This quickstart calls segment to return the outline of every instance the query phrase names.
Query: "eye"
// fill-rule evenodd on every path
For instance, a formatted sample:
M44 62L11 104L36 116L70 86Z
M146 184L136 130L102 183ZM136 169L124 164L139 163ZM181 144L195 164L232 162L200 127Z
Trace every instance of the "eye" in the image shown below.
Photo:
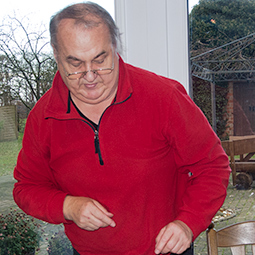
M75 67L76 68L81 66L82 65L82 61L81 60L77 58L72 56L68 56L66 62L67 60L67 64L71 67Z
M70 64L74 67L80 67L81 66L81 62L79 61L72 61Z
M105 60L105 58L101 59L97 59L93 61L95 64L103 64Z

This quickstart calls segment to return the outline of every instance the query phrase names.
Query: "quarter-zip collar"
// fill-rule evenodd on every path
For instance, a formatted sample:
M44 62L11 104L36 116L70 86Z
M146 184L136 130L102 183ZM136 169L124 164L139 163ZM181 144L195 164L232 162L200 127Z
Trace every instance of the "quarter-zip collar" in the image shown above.
M73 106L70 101L69 95L69 91L67 87L61 77L61 76L58 70L53 81L52 88L46 93L51 93L45 107L45 113L44 118L51 118L49 117L60 119L80 118L78 113ZM126 65L119 55L119 74L118 87L117 94L113 103L114 104L122 103L130 97L133 91L130 81L129 76Z

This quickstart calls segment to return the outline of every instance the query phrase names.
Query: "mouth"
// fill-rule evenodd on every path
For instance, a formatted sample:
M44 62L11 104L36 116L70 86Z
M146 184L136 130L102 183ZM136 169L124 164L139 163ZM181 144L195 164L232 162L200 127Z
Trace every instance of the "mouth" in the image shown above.
M88 83L90 84L86 83L88 84L84 84L86 88L90 88L88 89L95 88L97 85L97 83Z

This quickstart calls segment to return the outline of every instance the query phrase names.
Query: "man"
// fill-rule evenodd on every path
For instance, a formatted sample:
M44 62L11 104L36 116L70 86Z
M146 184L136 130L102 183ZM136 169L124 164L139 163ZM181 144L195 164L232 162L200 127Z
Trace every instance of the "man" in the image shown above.
M45 221L56 224L64 223L66 233L73 245L75 254L105 254L142 255L174 253L179 254L192 254L191 242L209 225L212 218L224 201L230 173L228 159L223 150L217 137L201 112L195 105L178 82L151 73L124 63L118 53L119 32L110 15L101 7L92 3L84 3L70 6L58 13L52 18L50 26L52 46L59 70L54 79L52 88L40 99L29 115L26 126L23 144L14 173L17 182L14 188L14 197L16 202L25 212Z

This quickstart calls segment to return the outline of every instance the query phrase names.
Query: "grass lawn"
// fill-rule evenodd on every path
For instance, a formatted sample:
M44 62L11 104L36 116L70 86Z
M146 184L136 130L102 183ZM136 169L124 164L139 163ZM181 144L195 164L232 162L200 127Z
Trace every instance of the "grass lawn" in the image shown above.
M0 176L8 175L12 175L14 167L15 167L18 154L22 146L22 140L23 134L19 134L19 136L18 140L2 142L0 142Z

